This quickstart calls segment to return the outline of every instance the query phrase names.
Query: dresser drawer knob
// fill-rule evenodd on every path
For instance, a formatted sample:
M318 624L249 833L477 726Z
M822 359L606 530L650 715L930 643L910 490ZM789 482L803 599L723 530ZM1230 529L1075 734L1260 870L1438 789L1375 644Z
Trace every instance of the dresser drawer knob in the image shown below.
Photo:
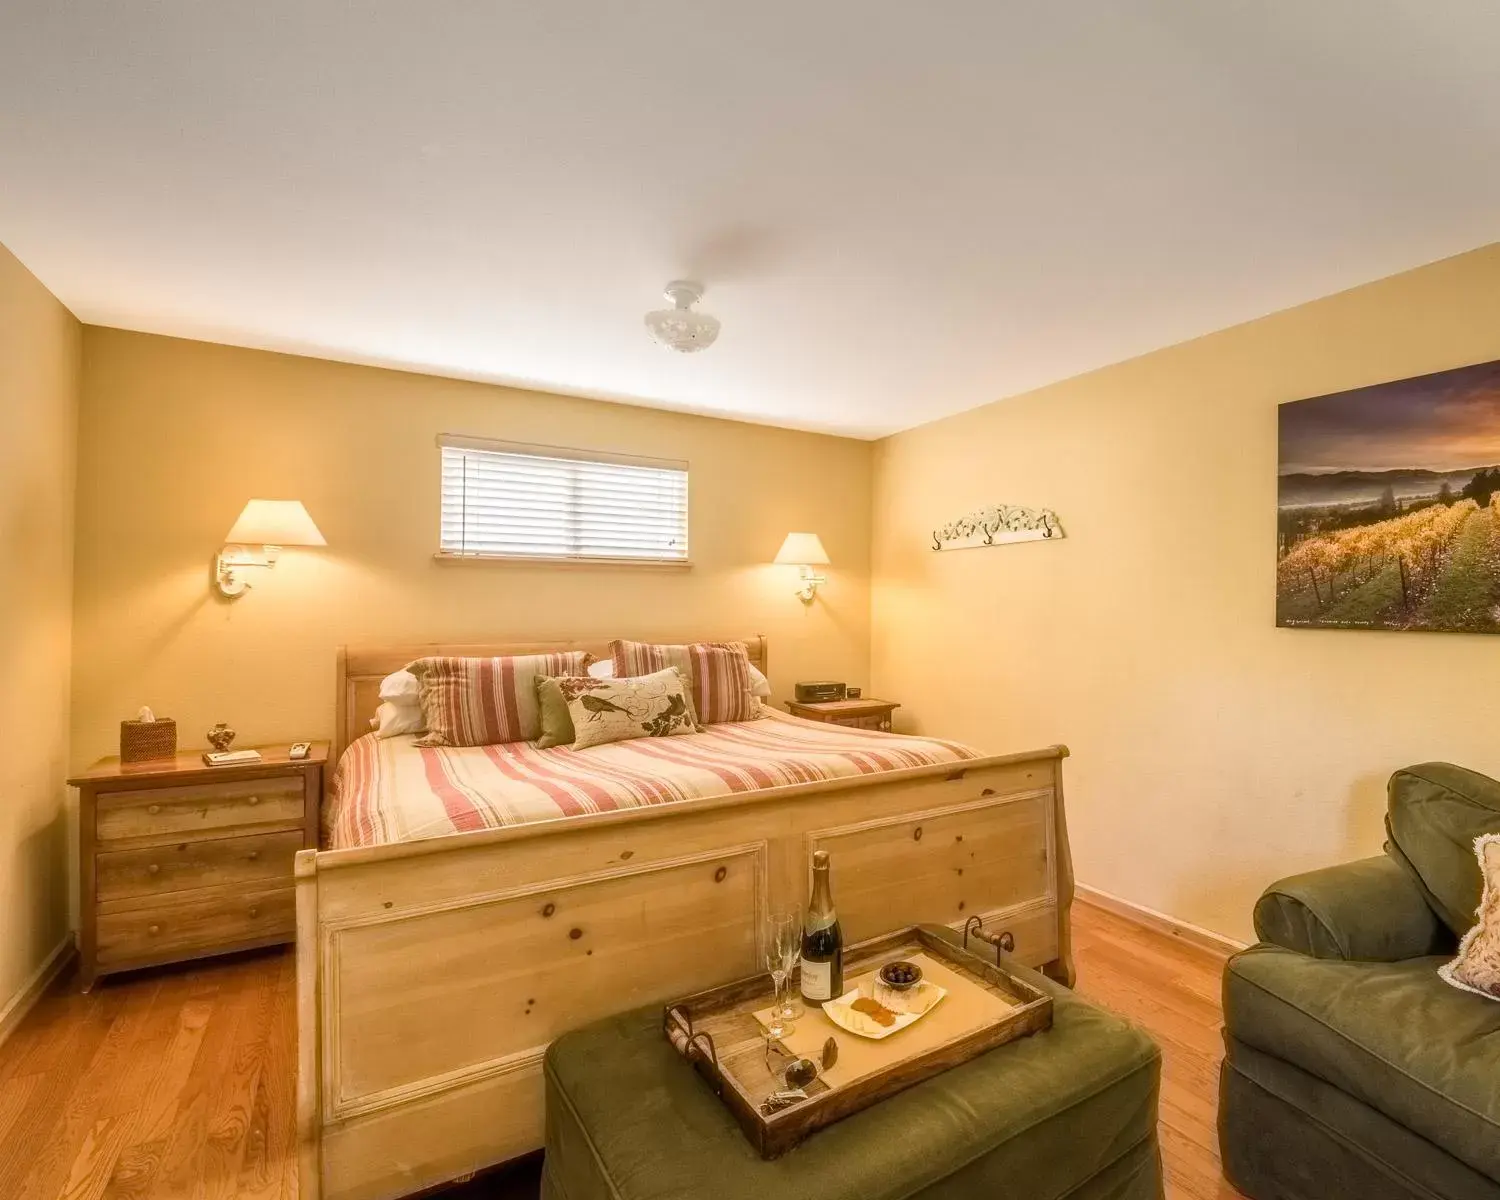
M248 796L247 803L251 806L259 805L260 799L257 795Z
M250 850L247 856L248 860L253 862L259 859L259 850Z
M249 917L254 918L258 917L260 910L258 906L251 906L248 911Z
M151 924L147 930L148 934L152 936L159 934L160 930L160 926L157 924Z
M160 864L152 863L148 865L147 870L148 874L155 875L159 873L160 869Z
M158 804L151 804L147 810L149 815L156 815L160 813L162 807Z

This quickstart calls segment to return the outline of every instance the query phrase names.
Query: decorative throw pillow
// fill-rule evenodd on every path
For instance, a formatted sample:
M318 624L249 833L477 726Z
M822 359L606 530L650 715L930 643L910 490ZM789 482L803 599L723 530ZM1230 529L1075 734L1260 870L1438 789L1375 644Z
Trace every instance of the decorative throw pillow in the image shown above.
M1439 969L1440 976L1453 986L1496 1000L1500 1000L1500 834L1488 834L1477 838L1475 845L1484 882L1477 924L1464 936L1455 959Z
M638 676L670 666L677 668L688 682L698 719L704 725L757 719L764 715L750 673L752 668L745 643L695 643L683 645L641 643L616 639L611 642L611 653L617 677Z
M566 680L561 678L544 677L537 680L538 701L540 710L541 733L535 743L538 749L572 745L577 737L563 687ZM600 676L591 665L586 677L575 679L569 686L569 692L578 693L586 689L592 690L601 682L613 682L612 665L607 662L603 664L611 668L611 673ZM688 715L692 726L692 731L699 728L690 693L684 692Z
M571 745L575 737L574 729L567 702L561 687L562 679L551 677L539 677L536 682L541 731L535 745L539 748L548 748ZM589 669L588 677L597 680L592 665Z
M585 650L554 653L486 658L429 657L408 665L421 684L421 707L428 732L418 743L424 746L471 746L535 740L541 731L536 679L541 676L582 675L593 658Z
M554 680L566 702L575 735L572 748L577 749L634 738L675 736L695 732L696 726L684 680L676 668L671 667L640 677L601 680L587 675Z

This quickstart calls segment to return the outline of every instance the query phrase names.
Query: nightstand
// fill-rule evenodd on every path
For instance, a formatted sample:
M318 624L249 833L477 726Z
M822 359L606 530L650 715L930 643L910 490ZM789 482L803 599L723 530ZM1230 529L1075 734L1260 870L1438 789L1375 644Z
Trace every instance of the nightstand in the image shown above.
M293 859L299 849L316 847L327 743L314 743L307 759L289 760L286 746L261 749L263 761L230 767L206 767L201 752L181 753L176 758L125 764L110 757L68 782L80 789L81 979L86 991L99 975L293 941L295 934Z
M892 726L892 713L900 704L872 698L804 703L788 700L785 705L791 714L802 718L847 726L889 732Z

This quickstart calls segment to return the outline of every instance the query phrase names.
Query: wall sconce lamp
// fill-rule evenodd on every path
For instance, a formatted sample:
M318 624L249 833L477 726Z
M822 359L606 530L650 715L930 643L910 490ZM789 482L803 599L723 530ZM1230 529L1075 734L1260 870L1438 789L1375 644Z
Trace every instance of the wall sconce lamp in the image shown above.
M814 600L818 586L827 582L827 576L814 573L812 567L829 564L830 560L819 538L815 533L793 532L788 534L774 560L776 564L799 565L802 585L795 593L806 605Z
M215 584L225 597L236 597L252 586L242 572L249 567L273 568L280 550L284 546L326 546L326 541L301 502L296 500L250 499L226 536L225 544L216 557Z

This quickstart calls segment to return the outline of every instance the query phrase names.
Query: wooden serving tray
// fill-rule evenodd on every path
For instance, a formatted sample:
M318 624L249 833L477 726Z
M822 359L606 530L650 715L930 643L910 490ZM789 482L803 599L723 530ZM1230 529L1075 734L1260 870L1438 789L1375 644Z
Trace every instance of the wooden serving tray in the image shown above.
M770 976L763 974L685 997L666 1006L663 1032L727 1105L764 1160L781 1156L815 1131L1005 1043L1052 1026L1053 998L980 954L954 945L930 927L914 927L848 947L843 960L846 991L885 962L900 959L919 961L927 977L947 988L950 994L912 1026L877 1042L845 1031L811 1005L782 1042L769 1041L756 1013L769 1008L773 998ZM780 1073L799 1055L819 1062L821 1048L830 1036L837 1040L838 1060L807 1087L808 1099L768 1114L761 1103L784 1085Z

